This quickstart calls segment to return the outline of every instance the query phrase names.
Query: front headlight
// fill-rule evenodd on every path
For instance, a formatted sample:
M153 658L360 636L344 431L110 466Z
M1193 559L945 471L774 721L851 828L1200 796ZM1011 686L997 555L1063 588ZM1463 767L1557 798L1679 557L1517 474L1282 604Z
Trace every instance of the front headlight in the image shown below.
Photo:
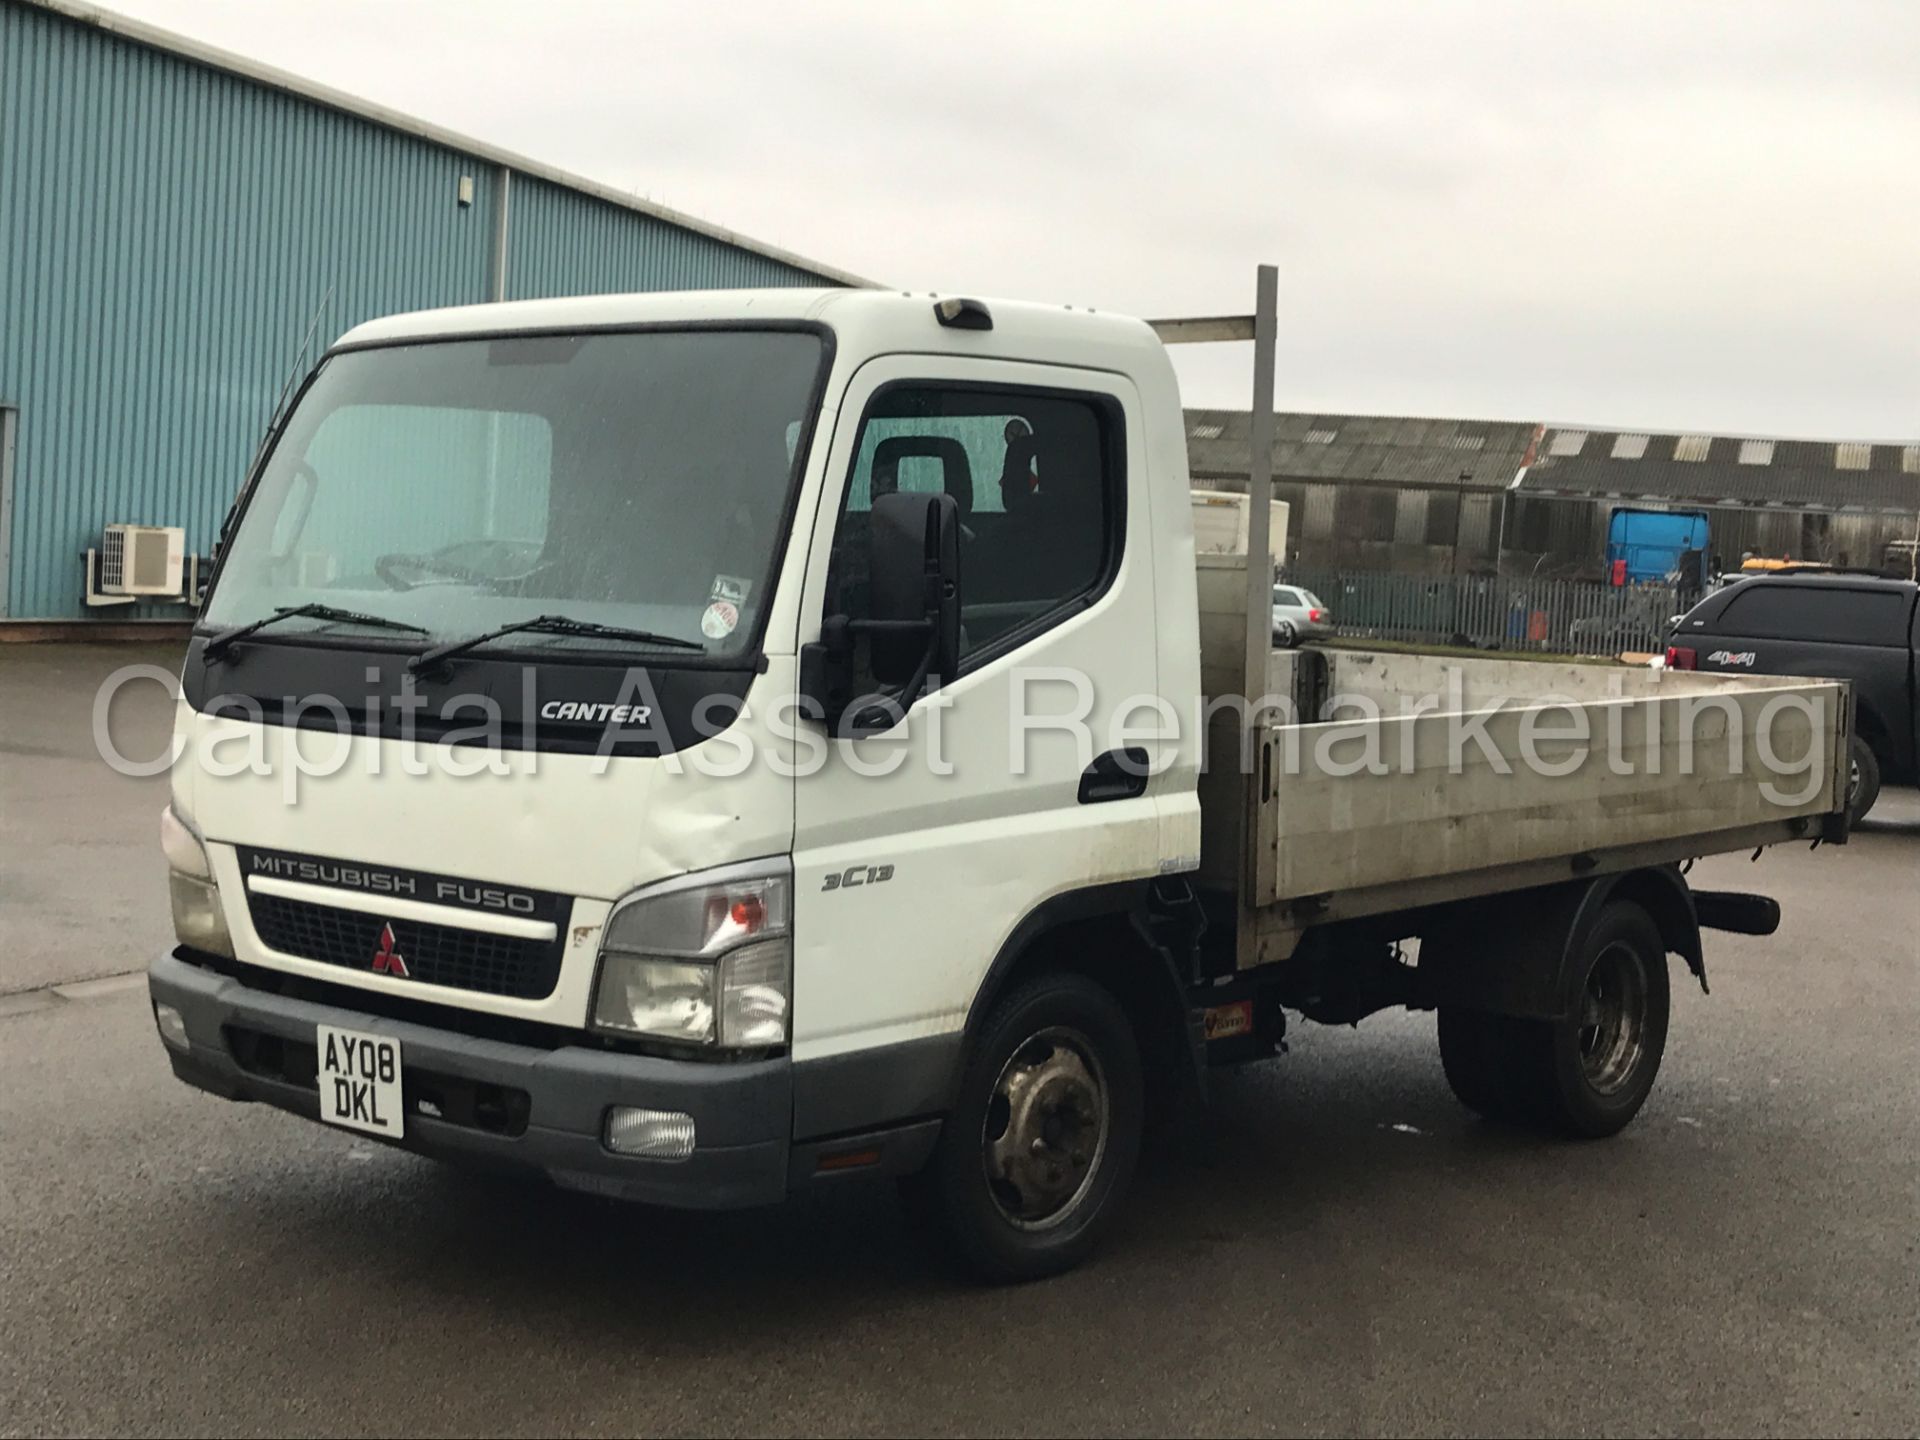
M635 894L617 905L608 921L602 946L593 1015L596 1028L692 1044L756 1049L788 1043L791 995L790 866L785 860L725 868Z
M168 806L161 815L161 845L169 867L169 890L176 937L183 945L230 958L235 954L216 885L202 839Z

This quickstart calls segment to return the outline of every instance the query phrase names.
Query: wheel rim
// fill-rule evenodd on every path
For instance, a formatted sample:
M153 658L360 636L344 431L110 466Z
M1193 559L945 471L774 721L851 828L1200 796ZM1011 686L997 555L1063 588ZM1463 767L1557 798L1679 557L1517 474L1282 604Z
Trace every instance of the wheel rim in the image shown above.
M1623 1089L1638 1071L1646 1051L1649 1016L1649 989L1643 960L1631 946L1617 941L1603 950L1588 973L1578 1036L1582 1071L1590 1086L1600 1094L1611 1095Z
M1104 1074L1093 1048L1082 1033L1063 1027L1047 1027L1014 1049L995 1082L982 1129L982 1156L989 1192L1005 1220L1021 1229L1045 1229L1064 1223L1084 1202L1106 1151L1110 1127L1110 1104Z

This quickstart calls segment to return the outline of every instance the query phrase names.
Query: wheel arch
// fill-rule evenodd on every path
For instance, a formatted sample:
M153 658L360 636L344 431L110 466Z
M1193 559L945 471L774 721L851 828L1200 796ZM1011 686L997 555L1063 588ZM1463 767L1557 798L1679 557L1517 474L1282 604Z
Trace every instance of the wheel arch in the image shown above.
M1000 997L1021 981L1051 969L1085 974L1113 994L1131 1021L1148 1076L1193 1076L1192 1081L1169 1087L1183 1096L1197 1083L1204 1095L1205 1047L1197 1014L1186 1009L1186 993L1172 956L1153 940L1146 922L1152 881L1142 880L1074 889L1041 902L1018 922L1002 944L975 991L962 1029L795 1064L792 1127L796 1140L810 1141L946 1116L952 1109L980 1031ZM1150 1084L1149 1101L1160 1101Z
M1920 755L1898 727L1888 721L1874 700L1864 695L1856 683L1854 690L1853 731L1870 749L1879 765L1883 783L1908 784L1920 774Z
M1854 709L1854 731L1872 749L1884 768L1893 758L1888 749L1894 734L1880 715L1874 703L1856 690Z
M1036 975L1058 971L1080 974L1107 989L1125 1010L1142 1053L1143 1071L1149 1078L1173 1076L1175 1096L1204 1097L1206 1068L1204 1036L1174 955L1153 937L1147 921L1151 881L1141 880L1068 891L1041 903L1021 919L1004 942L975 993L963 1032L962 1055L971 1054L980 1030L1002 995ZM1148 1083L1149 1103L1166 1097Z
M1705 993L1707 985L1699 921L1691 889L1677 867L1664 866L1626 872L1612 878L1613 884L1597 891L1589 901L1591 908L1586 923L1590 926L1605 903L1615 898L1629 900L1640 905L1654 921L1667 951L1681 956Z
M1579 959L1588 936L1607 905L1615 899L1630 900L1648 912L1668 953L1679 954L1705 990L1706 981L1698 921L1690 889L1675 866L1657 866L1495 896L1454 907L1423 935L1420 959L1423 997L1431 1004L1536 1019L1560 1019L1568 971Z

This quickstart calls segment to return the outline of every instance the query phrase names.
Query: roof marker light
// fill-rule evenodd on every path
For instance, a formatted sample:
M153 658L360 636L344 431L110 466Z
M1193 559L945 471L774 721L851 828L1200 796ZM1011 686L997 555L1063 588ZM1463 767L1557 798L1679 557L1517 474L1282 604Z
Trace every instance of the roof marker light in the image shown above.
M937 320L945 327L986 331L993 329L993 320L987 307L980 301L958 297L939 300L934 307Z

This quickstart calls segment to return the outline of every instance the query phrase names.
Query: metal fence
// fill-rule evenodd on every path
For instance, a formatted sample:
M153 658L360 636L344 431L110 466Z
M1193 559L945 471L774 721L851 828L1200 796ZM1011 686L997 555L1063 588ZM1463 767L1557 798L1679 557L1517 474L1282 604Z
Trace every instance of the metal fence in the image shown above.
M1330 610L1337 633L1346 637L1574 654L1609 655L1661 648L1673 617L1688 603L1672 585L1613 586L1570 580L1288 570L1281 582L1310 589Z

